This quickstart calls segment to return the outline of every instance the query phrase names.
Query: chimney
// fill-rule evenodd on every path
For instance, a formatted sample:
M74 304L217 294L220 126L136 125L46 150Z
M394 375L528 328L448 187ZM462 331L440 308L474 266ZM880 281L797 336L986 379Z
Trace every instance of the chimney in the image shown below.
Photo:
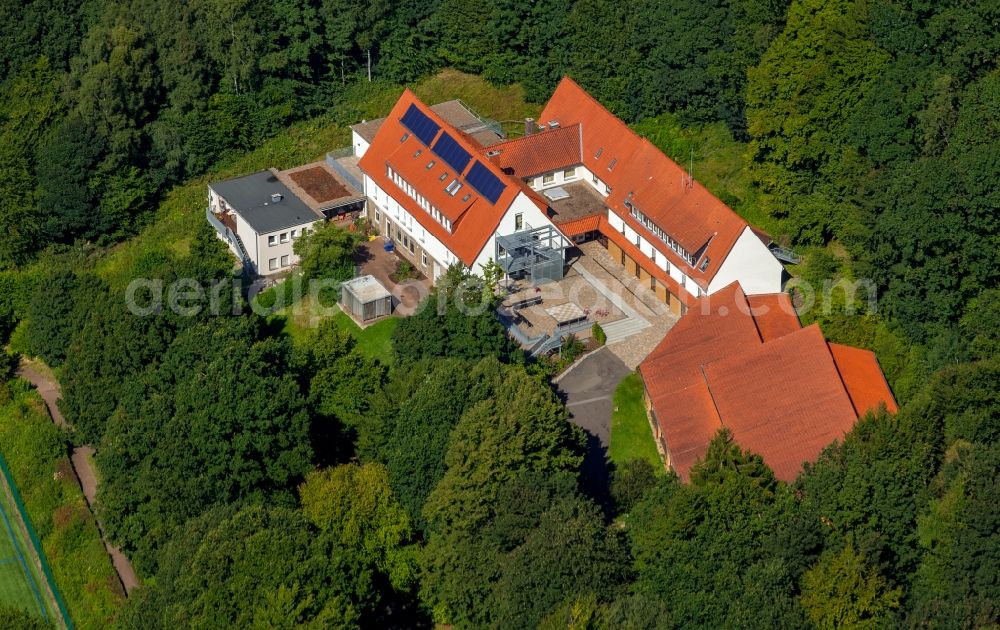
M536 122L534 118L525 118L525 135L530 135L534 133L538 130Z
M280 202L283 198L282 194L278 193L272 193L271 195L271 199L272 203L276 203Z

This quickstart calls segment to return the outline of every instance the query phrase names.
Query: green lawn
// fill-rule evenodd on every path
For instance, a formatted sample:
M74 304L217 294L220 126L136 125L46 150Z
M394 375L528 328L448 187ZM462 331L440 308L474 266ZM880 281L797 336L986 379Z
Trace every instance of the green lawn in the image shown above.
M633 373L624 379L616 389L613 399L613 409L609 451L610 460L619 466L631 460L644 459L650 462L658 472L663 472L663 466L654 441L643 401L643 383L638 373Z
M388 317L362 329L347 315L335 307L335 313L322 315L312 305L311 297L307 295L294 304L278 311L272 317L280 319L283 331L290 336L295 343L300 345L306 342L308 335L324 317L332 317L339 328L349 333L357 342L357 349L366 356L378 359L387 364L392 362L391 336L399 321L398 317Z
M47 605L41 580L34 563L34 555L18 523L15 508L5 491L0 490L0 604L21 609L27 612L51 619L50 609Z

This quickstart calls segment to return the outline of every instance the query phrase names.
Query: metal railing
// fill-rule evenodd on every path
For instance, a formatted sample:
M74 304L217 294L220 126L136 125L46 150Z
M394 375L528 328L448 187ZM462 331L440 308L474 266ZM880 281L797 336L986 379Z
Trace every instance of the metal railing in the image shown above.
M352 174L340 164L339 159L350 157L354 155L353 147L347 147L326 153L326 163L332 169L359 193L363 193L364 188L360 181Z
M793 250L775 245L771 245L770 249L772 253L778 260L792 264L798 264L801 260L801 256L796 253Z
M220 220L215 217L210 207L206 207L206 217L210 225L228 242L236 248L245 268L249 269L253 267L253 262L249 255L241 238Z

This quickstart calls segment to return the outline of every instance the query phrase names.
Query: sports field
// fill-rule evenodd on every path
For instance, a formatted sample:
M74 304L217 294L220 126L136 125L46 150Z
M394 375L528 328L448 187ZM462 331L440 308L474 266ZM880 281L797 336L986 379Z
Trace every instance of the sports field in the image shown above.
M0 478L0 604L19 608L47 619L51 619L42 584L34 560L30 545L27 541L6 488L4 481Z

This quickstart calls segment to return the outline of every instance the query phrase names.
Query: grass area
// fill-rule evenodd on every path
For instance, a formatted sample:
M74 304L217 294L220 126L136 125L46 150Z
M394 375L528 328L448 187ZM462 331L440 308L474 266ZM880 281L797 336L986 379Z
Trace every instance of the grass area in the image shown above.
M362 329L346 314L336 307L315 307L311 296L305 295L297 302L276 312L272 317L280 321L283 330L298 346L306 343L311 332L323 318L332 317L340 329L346 331L356 340L358 350L366 356L377 359L389 365L393 359L391 341L392 334L399 322L399 317L388 317Z
M734 140L726 125L722 123L682 125L676 116L668 113L641 121L633 127L635 131L646 138L682 167L693 171L694 178L751 224L766 231L776 238L784 232L781 222L761 210L757 202L757 193L745 168L746 144Z
M5 487L0 492L0 604L18 609L50 620L54 617L51 608L46 602L43 583L35 564L33 551L20 526L16 516L16 507L6 491L4 481L0 479L0 485Z
M658 472L663 472L663 465L655 444L643 400L643 383L638 373L633 373L624 379L617 388L613 397L613 409L609 449L610 460L619 466L631 460L644 459L650 462Z
M113 625L124 599L120 582L105 549L95 522L73 473L68 456L68 445L65 435L53 424L41 399L24 381L15 380L0 386L11 393L10 401L0 406L0 446L9 466L73 622L79 628L105 628Z

